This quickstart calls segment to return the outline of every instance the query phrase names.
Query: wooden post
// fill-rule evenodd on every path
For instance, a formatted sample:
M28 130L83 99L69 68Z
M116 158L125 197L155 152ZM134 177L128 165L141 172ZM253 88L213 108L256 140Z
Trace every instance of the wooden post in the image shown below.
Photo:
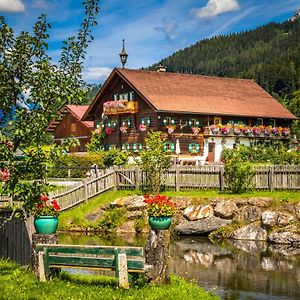
M178 166L176 164L176 170L175 179L176 191L180 191L180 170Z
M96 165L94 166L95 172L96 179L97 178L99 177L99 172L98 165ZM98 179L96 182L96 191L98 194L99 188L99 184Z
M219 175L220 191L223 192L224 190L224 168L222 165L220 168Z
M126 253L115 253L117 254L116 261L116 275L118 278L119 282L119 286L123 288L128 289L129 288L128 277L127 261L127 257Z
M39 251L38 254L38 267L37 271L38 273L38 277L41 282L46 282L45 268L44 265L44 253L43 251Z
M272 167L271 165L268 173L268 177L269 189L271 191L273 191L273 179L274 171Z
M170 257L169 253L170 237L170 230L150 230L148 237L147 243L145 247L145 256L146 264L153 266L146 274L150 281L161 283L170 283L170 272L169 261Z
M140 189L141 183L141 173L140 169L136 166L135 168L135 172L136 186L135 188L138 190Z
M69 179L71 176L71 170L69 166L68 168L68 172L67 170L68 174L69 175L67 175Z
M118 172L117 167L114 167L114 190L117 190L119 185Z
M84 198L86 204L88 200L88 190L87 183L87 179L85 179L83 180L84 186Z

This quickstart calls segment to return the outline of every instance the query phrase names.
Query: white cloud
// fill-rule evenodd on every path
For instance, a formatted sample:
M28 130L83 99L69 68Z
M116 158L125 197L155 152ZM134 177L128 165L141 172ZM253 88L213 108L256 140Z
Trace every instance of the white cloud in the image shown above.
M168 19L164 18L163 21L163 25L154 27L155 30L159 32L163 32L168 40L170 40L170 41L175 39L177 35L177 30L179 26L178 22L174 19Z
M23 12L25 11L25 7L21 0L0 0L0 11L13 12Z
M88 67L90 68L86 68L83 73L83 76L86 81L94 80L107 79L105 78L111 73L112 69L105 67Z
M206 6L200 9L194 9L193 11L194 15L198 18L212 18L221 14L239 9L239 4L237 0L208 0L208 2Z

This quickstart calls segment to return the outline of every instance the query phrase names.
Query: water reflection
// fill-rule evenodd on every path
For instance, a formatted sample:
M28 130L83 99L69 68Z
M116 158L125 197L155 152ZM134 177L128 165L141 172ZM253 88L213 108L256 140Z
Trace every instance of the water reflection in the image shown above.
M295 248L285 245L269 245L263 242L243 241L228 241L221 243L214 243L203 237L186 237L172 241L170 250L171 258L171 272L196 281L199 285L220 295L222 299L273 300L300 299L300 248ZM139 236L129 235L114 237L103 237L95 236L63 234L59 236L59 242L67 244L106 245L120 245L143 246L146 240L146 236Z

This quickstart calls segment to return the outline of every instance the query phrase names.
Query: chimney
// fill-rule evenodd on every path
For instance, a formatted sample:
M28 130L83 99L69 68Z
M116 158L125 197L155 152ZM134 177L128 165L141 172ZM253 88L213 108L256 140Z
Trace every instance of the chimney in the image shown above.
M157 66L156 69L157 72L166 72L166 70L167 68L160 64L160 65Z

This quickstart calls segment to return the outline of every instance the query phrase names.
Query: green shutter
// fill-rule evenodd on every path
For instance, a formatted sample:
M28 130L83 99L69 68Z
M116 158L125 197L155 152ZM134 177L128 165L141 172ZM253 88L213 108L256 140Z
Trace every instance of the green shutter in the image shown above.
M175 119L173 118L171 118L171 125L174 125L175 123Z
M166 125L167 125L167 118L165 118L167 117L163 118L163 124Z
M192 144L189 144L188 147L188 151L191 152L192 150Z
M141 124L145 124L145 122L144 118L141 118Z
M200 145L198 144L196 144L196 150L198 153L200 149Z
M174 143L170 143L170 149L173 153L175 150L175 144Z
M148 125L148 127L151 123L151 118L150 117L146 117L146 125Z

